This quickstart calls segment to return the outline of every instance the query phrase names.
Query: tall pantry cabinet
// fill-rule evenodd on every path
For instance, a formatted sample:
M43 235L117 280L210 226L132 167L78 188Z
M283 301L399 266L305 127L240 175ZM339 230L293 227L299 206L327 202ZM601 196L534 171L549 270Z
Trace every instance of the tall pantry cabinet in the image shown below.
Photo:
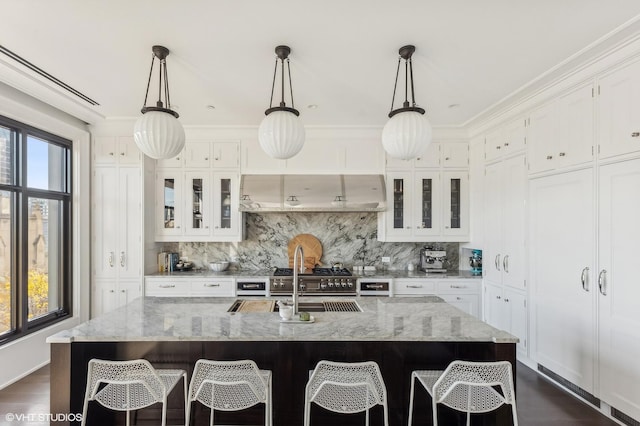
M132 137L98 137L93 138L92 198L91 202L92 228L92 267L91 316L94 317L124 304L141 295L141 288L143 273L143 176L143 156L136 146Z
M628 422L640 421L640 289L637 278L637 245L640 240L640 121L640 62L630 62L595 77L593 95L585 90L581 105L583 120L568 121L559 116L557 122L595 130L592 160L586 161L586 156L570 165L560 165L551 173L530 175L530 275L532 290L532 323L533 339L532 356L542 371L548 372L562 382L568 381L572 389L588 400L609 404L612 417ZM551 147L562 133L548 132L547 144ZM587 108L588 98L594 108Z
M485 143L484 198L484 210L483 214L484 228L483 263L484 274L483 287L483 309L485 321L518 337L517 351L519 356L527 356L528 338L528 315L525 258L526 200L527 165L524 150L526 145L525 118L517 118L487 134Z

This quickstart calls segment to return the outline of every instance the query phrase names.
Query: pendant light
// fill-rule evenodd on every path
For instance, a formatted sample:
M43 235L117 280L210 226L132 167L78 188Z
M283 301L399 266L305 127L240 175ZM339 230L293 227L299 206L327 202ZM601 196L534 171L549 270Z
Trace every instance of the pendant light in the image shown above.
M179 114L171 109L169 91L166 62L166 58L169 54L169 49L157 45L152 47L153 56L143 108L141 109L142 115L136 122L134 126L134 139L139 149L146 155L154 159L167 159L172 158L179 154L184 147L185 139L184 129L178 120ZM156 106L147 106L147 99L156 57L160 62L159 70L158 99ZM164 103L162 96L164 90Z
M425 115L425 109L416 106L414 88L412 62L412 55L415 51L415 46L409 45L400 48L396 77L389 120L385 125L382 132L382 143L385 150L390 157L399 159L408 160L424 153L431 141L432 135L432 127ZM401 62L405 60L405 98L402 108L393 109ZM408 100L409 81L411 93L411 105Z
M280 45L275 48L276 60L269 108L265 112L266 117L262 121L258 130L258 137L261 148L271 157L278 159L287 159L296 155L304 146L305 132L304 128L298 117L300 112L294 108L289 58L291 50L288 46ZM273 107L273 98L279 59L281 67L281 99L279 106ZM287 107L285 101L285 59L287 64L288 76L291 100L291 107Z

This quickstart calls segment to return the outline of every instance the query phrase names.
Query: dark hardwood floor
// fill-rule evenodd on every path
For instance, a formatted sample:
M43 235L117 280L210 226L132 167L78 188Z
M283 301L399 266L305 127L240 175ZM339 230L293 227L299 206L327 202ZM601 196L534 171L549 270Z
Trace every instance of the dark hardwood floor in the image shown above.
M578 400L522 364L518 364L517 373L517 405L519 426L545 425L552 426L615 426L619 424L602 415L594 409ZM0 391L0 426L15 426L20 425L37 426L49 424L37 420L37 415L49 413L49 366L45 366L21 380ZM9 421L11 413L32 415L30 421Z

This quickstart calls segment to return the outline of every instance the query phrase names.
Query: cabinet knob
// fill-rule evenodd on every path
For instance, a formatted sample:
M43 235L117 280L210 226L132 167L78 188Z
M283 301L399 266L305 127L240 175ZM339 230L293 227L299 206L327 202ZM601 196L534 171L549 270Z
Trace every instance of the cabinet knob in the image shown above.
M637 138L635 137L640 137L640 132L632 132L631 135L631 137Z
M126 293L126 290L122 289L124 290L121 290L121 293Z
M506 298L505 297L504 302L509 302L509 300L510 299Z
M501 298L501 296L496 296L496 299L500 300Z
M559 155L561 157L563 157L567 154L564 152L560 152Z
M177 227L176 225L176 228L180 228L179 224Z
M125 156L125 153L123 152L120 153L121 156Z
M208 157L205 157L205 161L208 161Z
M504 144L505 147L508 147L509 145L508 141L507 143L506 141Z
M217 161L219 160L219 157L214 157L214 160Z
M417 157L416 160L419 161L421 160L421 157Z
M176 161L177 159L179 162L180 158L181 157L176 157Z
M110 293L114 293L115 291L114 290L110 290Z
M545 158L548 160L550 160L554 157L550 155L549 155Z
M450 157L445 157L445 161L451 160L450 159Z
M409 226L407 226L406 229L411 229L411 227Z
M499 150L502 148L499 144L497 147L496 145L496 149Z

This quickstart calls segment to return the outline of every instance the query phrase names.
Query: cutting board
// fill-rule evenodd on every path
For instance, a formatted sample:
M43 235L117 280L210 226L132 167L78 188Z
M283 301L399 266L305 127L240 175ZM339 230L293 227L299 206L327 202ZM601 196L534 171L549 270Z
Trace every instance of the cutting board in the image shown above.
M248 300L243 300L238 308L237 312L241 312L245 313L250 312L254 313L259 312L273 312L275 301Z
M288 249L289 267L293 268L293 257L295 249L298 244L302 246L304 253L304 264L305 268L310 269L320 263L322 255L322 246L319 240L314 236L310 234L298 234L291 239L288 244Z

